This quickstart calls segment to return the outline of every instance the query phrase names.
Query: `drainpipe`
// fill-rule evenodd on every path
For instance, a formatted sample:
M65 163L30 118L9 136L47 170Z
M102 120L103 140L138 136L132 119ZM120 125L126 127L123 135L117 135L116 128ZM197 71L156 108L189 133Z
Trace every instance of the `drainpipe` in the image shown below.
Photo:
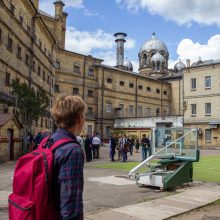
M104 128L103 130L104 125L103 127L104 119L103 120L104 115L104 75L105 67L103 67L102 72L102 88L101 93L102 97L101 110L101 137L103 140L103 135L104 131L103 133Z
M138 99L138 95L137 97L138 93L137 95L138 89L137 82L138 76L136 76L136 85L135 98L135 106L136 104L135 109L135 115L137 118L137 109Z
M86 57L87 59L86 55L84 58L83 71L83 96L82 94L83 98L84 102L85 100L85 76L86 72L85 74L86 70Z

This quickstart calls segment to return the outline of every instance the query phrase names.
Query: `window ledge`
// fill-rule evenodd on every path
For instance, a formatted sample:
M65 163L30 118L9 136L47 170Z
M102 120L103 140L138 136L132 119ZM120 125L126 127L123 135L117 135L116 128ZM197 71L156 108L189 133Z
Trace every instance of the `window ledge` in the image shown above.
M195 89L191 88L190 91L196 91L196 87Z
M196 115L191 115L191 117L196 117Z
M205 116L211 116L211 114L205 114Z
M211 89L211 87L205 87L205 90L207 90Z

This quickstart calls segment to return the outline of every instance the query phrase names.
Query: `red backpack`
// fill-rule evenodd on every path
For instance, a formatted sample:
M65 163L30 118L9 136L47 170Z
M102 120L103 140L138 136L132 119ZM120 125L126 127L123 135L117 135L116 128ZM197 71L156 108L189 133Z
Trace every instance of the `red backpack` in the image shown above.
M59 218L59 214L55 208L55 203L52 199L51 189L52 187L51 180L52 182L53 164L53 154L54 150L63 145L69 143L77 143L69 138L64 138L57 141L51 145L49 141L49 137L46 137L40 144L37 149L21 157L18 161L16 165L14 173L13 186L13 193L9 195L9 220L55 220Z

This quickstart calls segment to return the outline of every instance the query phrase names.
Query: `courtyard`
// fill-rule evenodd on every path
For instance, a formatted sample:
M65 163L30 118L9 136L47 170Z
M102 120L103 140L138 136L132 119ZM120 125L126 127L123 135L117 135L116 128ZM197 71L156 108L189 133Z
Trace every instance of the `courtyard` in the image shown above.
M108 156L108 147L101 147L101 158L93 161L89 163L85 162L84 177L85 182L84 189L84 207L85 219L101 219L105 220L109 219L116 220L120 217L124 219L144 219L134 215L134 214L139 206L146 206L145 209L149 211L149 204L153 204L156 208L158 205L158 213L153 217L149 214L145 219L164 219L160 210L165 207L161 204L165 201L167 208L171 200L179 200L181 197L184 201L184 193L191 193L195 198L189 198L190 205L190 209L198 207L199 204L208 204L220 198L220 193L215 193L214 197L208 193L218 189L219 192L219 182L217 183L198 181L193 182L188 187L184 185L174 190L165 191L161 191L156 188L148 187L138 187L133 180L128 180L126 177L128 172L124 170L117 170L109 168L108 169L98 168L98 166L103 166L110 163ZM13 171L15 164L14 160L0 165L0 174L1 178L0 191L0 219L4 220L8 219L7 214L7 195L11 192ZM197 219L201 219L205 216L210 219L216 219L220 218L220 213L218 208L219 202L210 206L198 209L189 213L171 218L174 219L187 219ZM128 157L128 163L116 162L114 163L121 164L122 167L130 162L137 162L141 160L141 153L137 153ZM201 156L220 156L220 150L201 150ZM182 211L186 209L186 205L183 201L180 207L177 209ZM201 196L201 190L203 190L204 198L197 197L196 190ZM175 213L172 207L170 207L170 213ZM196 206L192 201L197 202ZM133 212L130 215L129 212ZM152 206L150 210L152 211Z

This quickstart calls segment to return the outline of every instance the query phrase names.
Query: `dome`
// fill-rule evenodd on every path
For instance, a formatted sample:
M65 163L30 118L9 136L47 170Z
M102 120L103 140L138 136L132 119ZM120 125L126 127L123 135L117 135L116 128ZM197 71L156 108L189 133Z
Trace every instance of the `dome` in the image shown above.
M180 59L174 66L174 70L175 72L179 72L183 70L183 69L187 67L186 66Z
M152 62L156 62L154 63L158 62L162 62L160 63L165 62L165 60L163 56L158 52L152 56L151 61Z
M153 50L158 51L164 51L168 53L168 50L166 44L158 39L155 34L154 32L152 35L152 38L144 43L141 48L140 51L140 52L145 51L149 51Z
M126 70L133 71L133 66L131 62L127 59L127 56L126 59L124 61L124 66L128 69Z

